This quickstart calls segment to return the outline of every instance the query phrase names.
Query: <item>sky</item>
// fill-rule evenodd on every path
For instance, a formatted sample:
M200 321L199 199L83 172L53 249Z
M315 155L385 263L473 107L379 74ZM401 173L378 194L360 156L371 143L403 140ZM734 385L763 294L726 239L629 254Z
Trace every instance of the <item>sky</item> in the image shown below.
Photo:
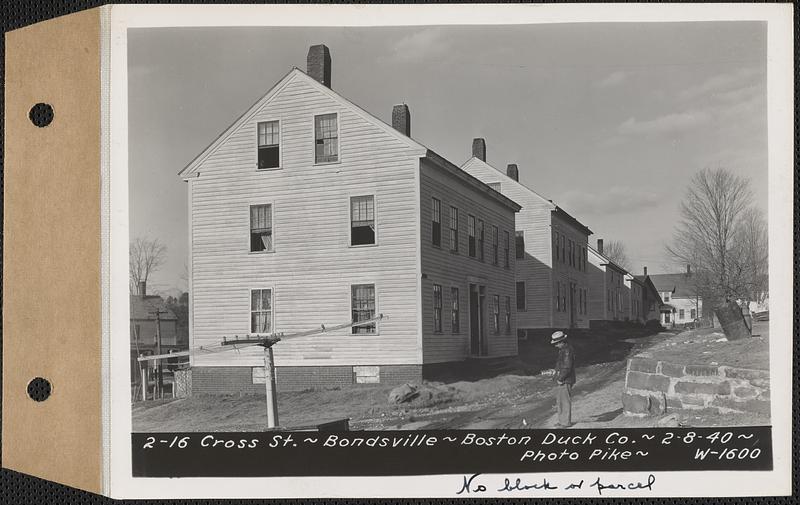
M651 274L681 270L665 252L679 216L679 205L692 175L704 167L723 167L751 180L755 205L767 210L766 24L761 22L690 22L681 23L619 23L347 28L156 28L128 30L129 97L129 176L131 237L158 239L167 246L167 262L149 281L149 292L186 289L185 273L188 251L187 185L176 174L293 67L304 70L308 46L324 42L332 53L332 89L389 124L393 104L408 103L412 118L412 137L459 166L470 157L473 137L486 138L488 163L502 170L509 162L518 164L521 182L561 206L591 229L590 245L600 238L624 242L635 274L647 265Z

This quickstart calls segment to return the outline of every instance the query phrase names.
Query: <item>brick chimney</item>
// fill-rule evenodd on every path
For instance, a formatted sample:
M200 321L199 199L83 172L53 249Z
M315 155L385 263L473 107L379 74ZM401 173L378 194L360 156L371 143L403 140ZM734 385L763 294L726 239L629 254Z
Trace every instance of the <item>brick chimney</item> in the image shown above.
M602 238L598 238L597 241L597 249L600 254L603 254L603 250L604 242Z
M507 167L507 176L515 180L515 181L519 181L519 179L518 168L516 164L508 164Z
M409 109L406 104L402 104L398 105L394 105L392 112L392 127L406 136L410 137L411 129L411 117Z
M331 87L331 59L330 52L327 46L320 44L309 47L307 58L307 74L311 77L329 88Z
M648 271L647 266L644 266L643 268L643 272L644 276L647 276L648 275Z
M474 138L472 145L472 155L482 161L486 162L486 144L484 138Z
M139 281L138 284L138 294L143 297L146 296L146 281Z

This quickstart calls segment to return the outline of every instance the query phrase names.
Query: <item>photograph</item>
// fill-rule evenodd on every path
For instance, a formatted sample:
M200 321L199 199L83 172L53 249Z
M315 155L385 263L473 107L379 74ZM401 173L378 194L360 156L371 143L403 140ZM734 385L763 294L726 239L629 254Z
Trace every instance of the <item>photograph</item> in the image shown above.
M435 430L766 426L771 425L768 236L767 23L763 21L709 21L389 26L247 26L135 27L127 29L130 340L130 396L133 432L262 432L266 430Z

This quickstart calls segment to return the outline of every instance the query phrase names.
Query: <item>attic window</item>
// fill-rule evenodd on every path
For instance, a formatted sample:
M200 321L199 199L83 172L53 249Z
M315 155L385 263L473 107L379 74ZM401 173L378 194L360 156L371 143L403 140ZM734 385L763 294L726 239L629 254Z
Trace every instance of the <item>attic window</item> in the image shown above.
M326 163L338 161L338 128L337 113L320 115L314 117L315 129L315 163Z
M279 139L279 121L258 122L258 169L266 169L277 168L280 166Z
M272 211L271 205L267 204L265 205L256 205L250 206L250 252L269 252L273 251Z

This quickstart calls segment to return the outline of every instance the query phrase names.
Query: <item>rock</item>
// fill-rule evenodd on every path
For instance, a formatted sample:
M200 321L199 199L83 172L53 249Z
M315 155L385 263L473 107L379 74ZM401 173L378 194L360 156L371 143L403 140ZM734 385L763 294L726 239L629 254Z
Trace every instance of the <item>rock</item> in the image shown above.
M763 389L769 389L770 385L770 381L767 379L760 379L756 378L749 381L752 386L757 387Z
M673 413L674 414L667 415L659 419L656 423L658 427L676 427L680 426L680 419L677 414Z
M391 390L388 396L388 399L390 403L398 404L407 402L412 400L419 395L417 386L407 383L402 385L398 386Z

